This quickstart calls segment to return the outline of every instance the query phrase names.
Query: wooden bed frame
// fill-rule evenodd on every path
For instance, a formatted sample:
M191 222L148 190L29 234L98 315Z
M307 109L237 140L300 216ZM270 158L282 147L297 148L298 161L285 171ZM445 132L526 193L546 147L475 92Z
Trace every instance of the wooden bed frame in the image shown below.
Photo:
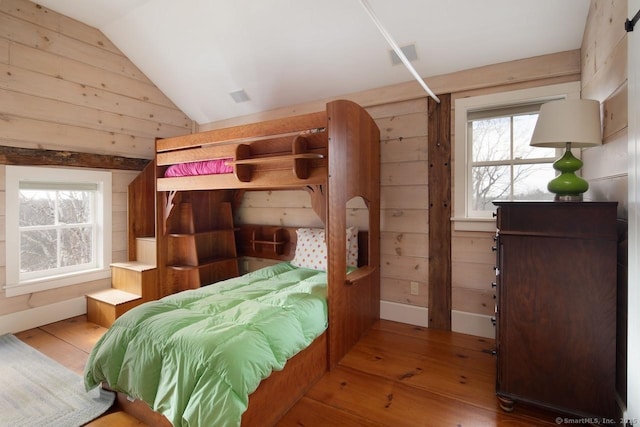
M275 372L261 383L258 389L250 395L248 411L242 417L242 425L273 425L328 369L332 369L379 317L380 287L379 271L380 257L379 243L380 215L380 156L379 131L374 121L362 107L350 101L338 100L327 103L325 111L264 122L158 140L156 145L157 189L157 222L164 222L171 207L171 198L174 192L198 190L233 192L236 201L247 190L265 189L274 190L303 189L309 192L314 210L325 224L328 253L328 329L307 348L288 361L283 371ZM358 269L347 274L346 253L347 201L360 196L368 207L368 232L364 234L365 258L360 260ZM164 172L171 164L226 158L233 167L232 174L164 178ZM132 402L120 394L117 400L125 410L150 425L170 425L168 420L139 401ZM159 224L156 233L160 253L164 224ZM264 258L284 259L292 253L270 256L262 251ZM163 279L159 265L159 280Z

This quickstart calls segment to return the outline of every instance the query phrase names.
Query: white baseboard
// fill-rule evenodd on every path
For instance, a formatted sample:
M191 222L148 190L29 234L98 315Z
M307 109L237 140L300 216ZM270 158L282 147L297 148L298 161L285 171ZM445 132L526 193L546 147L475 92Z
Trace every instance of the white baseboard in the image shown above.
M78 297L73 299L30 309L5 315L0 317L0 334L14 333L34 328L62 320L81 315L86 313L86 297Z
M452 331L471 335L489 338L495 338L495 328L491 320L493 316L484 315L460 311L452 310L451 314L452 326Z
M399 322L424 327L428 327L428 309L425 307L421 307L403 304L387 301L380 301L380 315L381 319Z
M495 338L495 328L491 320L492 316L483 315L472 313L452 310L451 314L452 326L452 331L477 336L489 338ZM399 322L424 327L428 327L428 308L408 305L394 302L384 301L380 301L380 315L381 319Z

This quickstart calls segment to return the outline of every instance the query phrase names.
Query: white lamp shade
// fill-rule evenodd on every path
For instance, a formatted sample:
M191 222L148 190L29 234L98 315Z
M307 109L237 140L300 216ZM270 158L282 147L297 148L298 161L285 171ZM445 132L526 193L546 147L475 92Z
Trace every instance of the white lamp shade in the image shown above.
M537 122L529 145L539 147L564 147L568 142L575 148L594 146L602 144L600 113L600 104L597 100L579 99L565 99L567 100L550 101L541 106Z

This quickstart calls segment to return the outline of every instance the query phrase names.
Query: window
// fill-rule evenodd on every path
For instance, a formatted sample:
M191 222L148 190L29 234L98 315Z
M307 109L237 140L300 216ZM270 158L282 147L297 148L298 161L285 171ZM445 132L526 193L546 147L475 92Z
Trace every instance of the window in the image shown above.
M541 103L536 103L493 109L467 111L467 141L471 155L468 178L468 212L471 217L490 217L494 209L493 200L539 200L552 199L553 195L546 190L546 184L554 177L555 173L551 165L556 157L555 151L543 148L530 147L529 143L536 123Z
M551 100L579 96L579 82L481 96L456 99L455 106L455 167L454 192L455 202L454 228L460 230L482 230L493 231L495 226L492 216L495 210L492 200L553 200L553 195L546 190L547 183L556 175L552 165L558 155L558 151L545 148L530 147L529 144L541 104Z
M7 297L105 278L110 276L109 266L111 259L111 230L110 223L111 201L111 172L69 169L6 166L6 192L7 206L6 231L7 247L17 248L15 251L7 251Z

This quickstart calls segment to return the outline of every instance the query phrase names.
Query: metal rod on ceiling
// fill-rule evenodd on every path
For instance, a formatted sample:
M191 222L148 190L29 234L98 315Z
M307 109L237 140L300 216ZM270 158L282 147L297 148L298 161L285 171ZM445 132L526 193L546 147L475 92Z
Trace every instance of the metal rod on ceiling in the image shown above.
M626 32L631 32L633 31L636 24L640 19L640 10L638 10L638 11L632 19L626 19L625 24L625 28Z
M365 9L372 20L383 36L397 55L408 70L423 88L431 98L433 98L436 102L440 103L440 99L435 94L428 86L420 76L394 40L386 30L373 11L367 0L360 0L360 2Z

